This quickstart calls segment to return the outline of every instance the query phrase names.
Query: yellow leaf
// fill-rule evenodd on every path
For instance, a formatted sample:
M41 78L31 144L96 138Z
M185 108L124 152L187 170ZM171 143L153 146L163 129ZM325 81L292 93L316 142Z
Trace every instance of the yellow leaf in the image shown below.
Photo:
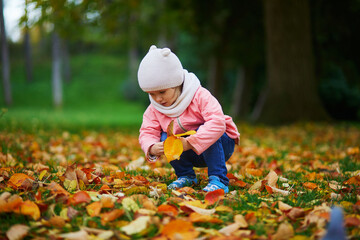
M74 180L65 179L64 184L64 186L66 189L67 190L71 192L71 191L75 191L77 188L77 182L78 181Z
M190 135L196 134L196 131L195 130L191 130L189 131L188 131L184 133L179 134L175 134L174 136L179 137Z
M34 220L38 220L40 217L40 210L37 205L33 202L29 200L28 200L24 202L20 205L20 213L24 215L27 215L31 216Z
M164 153L168 161L169 162L176 159L179 159L183 151L183 146L181 140L174 136L169 136L164 142Z
M179 205L182 206L188 205L196 207L203 208L203 209L207 208L208 205L203 203L199 200L194 200L196 201L185 201L180 203Z
M47 171L46 169L42 171L39 176L39 180L42 181L43 177L46 175Z
M233 208L227 206L221 205L215 208L216 212L233 212Z
M128 211L132 211L134 212L138 210L140 208L134 200L128 197L127 197L122 200L122 202L123 208Z

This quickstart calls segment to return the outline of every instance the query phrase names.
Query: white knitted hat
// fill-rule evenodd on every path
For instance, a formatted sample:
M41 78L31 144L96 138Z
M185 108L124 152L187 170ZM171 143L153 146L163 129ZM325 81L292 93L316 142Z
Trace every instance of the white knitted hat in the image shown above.
M150 91L156 91L174 87L178 86L182 84L184 79L184 71L181 63L177 56L168 48L158 48L153 44L146 55L142 60L139 66L138 73L138 80L140 88L145 92Z

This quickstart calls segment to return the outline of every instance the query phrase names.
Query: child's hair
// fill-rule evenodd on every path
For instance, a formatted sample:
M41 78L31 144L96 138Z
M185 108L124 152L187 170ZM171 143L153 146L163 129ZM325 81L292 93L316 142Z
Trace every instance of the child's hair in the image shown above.
M179 86L183 83L184 79L184 71L181 63L177 56L168 48L158 48L153 44L146 55L142 60L139 66L138 73L138 80L140 88L145 92L152 91L156 91Z

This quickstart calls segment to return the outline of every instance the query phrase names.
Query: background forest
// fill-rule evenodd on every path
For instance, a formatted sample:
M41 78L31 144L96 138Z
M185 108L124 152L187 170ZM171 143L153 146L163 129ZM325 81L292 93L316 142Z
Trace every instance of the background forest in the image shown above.
M21 41L13 42L7 38L2 14L1 31L2 58L1 63L2 79L0 103L3 117L0 124L9 128L44 125L59 126L98 126L107 127L140 125L142 114L148 103L148 97L138 88L136 72L139 63L152 44L162 47L168 47L179 56L185 68L198 76L204 86L210 90L222 104L225 112L239 121L258 122L276 124L307 120L314 121L360 121L360 35L358 29L360 25L360 0L337 1L333 0L299 1L295 0L247 1L243 0L231 1L213 0L209 1L143 0L124 1L120 0L23 0L24 13L19 23L22 34ZM2 0L2 9L8 0Z

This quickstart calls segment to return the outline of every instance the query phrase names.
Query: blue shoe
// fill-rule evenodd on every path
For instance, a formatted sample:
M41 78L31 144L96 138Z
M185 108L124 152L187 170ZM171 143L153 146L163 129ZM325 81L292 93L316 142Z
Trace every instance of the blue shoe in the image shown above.
M226 194L227 192L228 194L229 190L228 186L227 186L221 182L219 177L214 175L209 177L209 181L208 185L204 188L203 187L203 191L209 192L214 191L218 189L223 189Z
M169 185L168 184L168 189L178 189L187 186L191 186L198 183L196 177L192 178L187 176L182 176L184 177L180 177Z

